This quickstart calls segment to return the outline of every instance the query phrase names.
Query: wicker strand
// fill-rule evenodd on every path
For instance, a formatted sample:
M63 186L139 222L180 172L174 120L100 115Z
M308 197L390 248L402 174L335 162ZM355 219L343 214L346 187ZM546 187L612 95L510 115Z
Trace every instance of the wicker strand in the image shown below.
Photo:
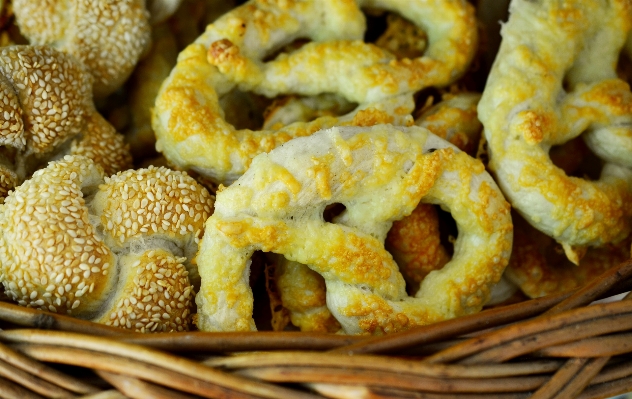
M0 344L0 359L2 363L12 367L12 370L24 372L37 377L45 382L52 383L59 387L63 388L63 392L73 392L81 394L96 393L98 389L76 378L69 376L13 350L9 348L4 344Z
M632 313L626 313L615 316L604 317L566 325L557 329L543 332L539 331L535 334L531 335L526 335L507 343L498 345L461 360L460 363L465 364L474 364L497 363L504 362L522 355L528 354L540 349L544 349L552 345L569 343L600 335L632 329ZM578 356L577 353L571 356Z
M71 392L50 383L39 378L34 375L14 367L4 361L0 361L0 376L12 381L36 393L48 398L60 398L73 396Z
M0 377L0 399L43 399L43 397L11 381L4 378Z
M410 360L371 355L357 355L351 356L329 353L291 352L261 352L211 359L202 363L210 366L232 369L267 367L315 367L381 371L386 371L395 373L447 379L456 378L493 378L531 375L536 374L551 373L557 370L563 363L562 361L550 360L543 360L505 364L483 364L476 367L422 363L417 360Z
M216 352L217 353L228 352L276 350L307 350L314 351L327 350L364 341L367 337L338 335L321 333L283 332L259 331L261 332L249 332L213 333L203 332L140 334L122 335L111 338L118 341L166 350L173 353L191 352L200 353Z
M197 378L177 373L158 366L114 355L101 353L83 349L41 344L24 344L16 346L21 351L39 360L78 366L116 373L162 385L162 386L207 398L253 399L259 397L255 394L250 394L219 386ZM294 398L298 395L285 392L287 398Z
M128 399L128 397L122 394L120 391L112 389L113 390L108 390L102 391L98 393L93 394L85 395L77 399Z
M544 317L540 317L511 325L502 329L469 340L428 357L425 361L433 363L449 363L497 346L508 343L514 340L531 335L560 328L589 320L598 319L606 320L610 316L628 314L632 316L632 301L622 301L595 305Z
M46 312L9 303L0 301L0 320L2 320L19 326L50 330L56 330L81 333L99 336L108 336L130 334L122 329L101 324L94 323L64 315Z
M194 399L193 396L180 393L170 390L145 382L141 380L120 374L97 370L97 374L128 397L135 399L144 399L148 398L157 399Z
M552 377L551 381L559 381L558 391L554 391L546 387L542 387L534 393L533 398L538 399L570 399L577 396L592 380L601 370L605 364L609 361L610 357L597 358L576 357L569 361L574 361L578 363L584 363L579 371L573 374L563 373L562 369ZM564 311L588 304L597 298L599 294L607 291L609 287L629 277L632 272L632 259L620 265L612 268L591 282L580 289L573 295L566 300L560 303L545 313L545 315L552 314L558 314ZM623 303L631 303L629 293ZM621 323L626 323L622 319Z
M424 377L388 372L349 370L343 372L338 368L331 368L299 367L294 366L290 367L267 367L238 370L239 375L260 379L265 381L281 383L327 383L360 385L404 389L420 392L433 392L476 393L518 391L528 392L538 388L548 380L548 376L535 376L473 379L445 379Z
M592 399L609 398L618 395L628 393L632 390L632 376L615 380L589 387L576 397L579 399Z
M285 397L285 396L311 398L314 396L269 384L265 384L228 374L194 362L190 360L136 345L118 342L102 337L93 337L80 334L51 331L29 330L11 330L0 332L0 340L16 343L25 343L64 347L67 351L73 348L77 350L86 350L119 357L129 361L133 360L207 382L235 393L240 392L245 394L272 398ZM74 359L65 359L61 355L59 362L70 362ZM92 366L98 369L98 363ZM154 381L160 383L163 381Z

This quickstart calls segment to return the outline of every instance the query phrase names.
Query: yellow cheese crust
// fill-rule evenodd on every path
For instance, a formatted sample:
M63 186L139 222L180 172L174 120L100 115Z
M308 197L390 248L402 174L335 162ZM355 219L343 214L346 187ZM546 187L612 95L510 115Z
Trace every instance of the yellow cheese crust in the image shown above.
M256 329L252 317L252 294L248 285L249 259L255 250L283 254L287 259L305 264L324 277L327 287L327 305L346 332L351 334L392 332L480 310L488 298L491 286L498 281L508 261L512 239L512 228L509 206L482 164L422 128L397 128L387 124L369 128L340 127L322 131L312 136L293 140L269 153L258 156L244 176L232 185L218 193L215 213L208 219L197 262L203 284L196 298L198 306L198 328L208 331L240 331ZM420 201L440 204L451 212L459 227L459 236L455 244L455 257L441 270L432 272L427 276L415 298L407 298L403 279L395 263L383 246L384 239L393 221L410 214ZM346 210L332 223L324 222L322 215L325 207L333 203L342 203Z
M156 102L152 122L157 138L157 147L171 163L183 169L192 169L217 182L230 183L244 173L255 155L269 151L295 137L307 136L321 129L339 125L367 125L379 123L410 125L414 105L412 93L426 87L448 85L464 73L474 54L477 40L473 6L463 0L403 1L336 1L292 0L277 2L266 0L252 0L229 12L208 27L206 32L180 54L177 65L163 85ZM237 130L224 119L219 99L235 88L272 97L281 94L295 94L311 96L326 93L336 93L359 106L344 117L325 116L306 123L295 123L273 130L254 131L247 129ZM428 32L429 46L424 55L413 59L398 59L387 51L361 41L367 25L359 6L380 8L405 15ZM264 62L265 58L293 40L305 38L312 40L294 52L281 55L269 62Z
M628 84L617 78L615 70L621 50L632 27L632 9L628 0L616 0L607 3L590 0L547 0L537 1L517 0L512 2L510 19L502 29L503 40L478 108L488 144L491 158L489 165L508 200L529 223L562 244L569 260L578 263L587 246L599 246L623 239L630 231L632 191L632 94ZM581 135L589 146L605 163L599 180L593 181L568 176L551 162L548 155L550 148Z

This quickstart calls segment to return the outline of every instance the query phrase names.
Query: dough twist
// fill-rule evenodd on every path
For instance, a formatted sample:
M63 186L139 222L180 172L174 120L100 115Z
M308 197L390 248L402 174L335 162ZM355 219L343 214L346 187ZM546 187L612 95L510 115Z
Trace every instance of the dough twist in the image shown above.
M587 246L600 246L623 239L630 231L632 188L632 95L628 84L617 78L615 70L619 55L632 26L632 9L627 0L599 1L517 0L512 2L510 19L502 30L503 40L478 108L488 144L491 158L489 165L503 191L513 206L530 224L561 243L569 260L577 265ZM551 162L548 153L552 146L561 144L580 135L605 162L598 181L590 181L568 176Z
M287 259L305 264L326 278L328 306L345 331L350 334L390 332L478 311L488 298L491 286L500 279L511 250L512 226L507 203L482 164L422 128L396 128L386 124L369 128L340 127L322 131L311 136L293 140L267 154L262 154L255 158L251 167L236 183L218 193L214 213L208 221L197 259L202 283L196 299L198 306L198 327L202 330L254 330L252 294L248 285L249 259L255 250L283 254ZM393 260L383 246L385 236L393 222L411 213L420 201L440 204L451 211L459 228L454 257L442 270L434 271L427 276L415 298L406 297L404 281ZM341 202L347 209L332 223L323 222L322 216L325 206Z
M62 313L111 325L142 331L180 331L189 329L193 304L193 278L196 273L191 261L195 254L205 219L211 214L213 201L207 191L186 174L162 168L131 170L104 179L102 170L89 159L81 156L67 156L34 173L34 177L15 189L0 207L0 278L8 296L22 305Z
M47 161L68 154L87 155L103 167L108 175L131 166L131 157L122 137L94 108L91 93L91 77L75 59L52 48L36 46L10 46L0 49L0 111L5 117L0 129L0 198L4 198L9 190L19 184Z
M174 164L183 169L192 169L218 182L231 182L244 173L254 156L272 149L295 137L305 136L324 128L347 124L365 126L383 122L409 126L414 105L412 93L425 87L447 85L464 73L474 53L477 39L473 8L465 1L432 0L411 2L395 0L373 1L288 1L252 0L223 16L207 28L206 32L180 54L178 63L165 83L157 99L152 124L157 136L157 148ZM326 93L335 93L358 105L356 109L341 117L325 116L306 123L296 123L271 131L238 130L224 120L220 99L235 88L271 97L283 94L310 96ZM359 6L380 8L408 15L415 24L427 28L429 47L421 58L398 60L392 53L361 41L365 30L365 21ZM280 55L270 62L264 59L294 40L305 38L313 40L292 53Z
M440 269L451 259L440 241L439 232L439 216L433 205L420 203L411 214L400 220L394 222L385 240L386 247L396 262L406 282L408 292L417 292L423 279L430 271ZM277 289L273 295L278 294L278 299L287 312L273 312L273 318L281 319L274 325L283 326L283 321L290 321L302 331L338 331L340 326L326 306L325 282L321 276L306 266L279 256L273 258L275 266L273 275ZM482 128L477 118L476 108L480 95L473 93L461 93L453 95L446 95L444 100L424 111L420 117L415 121L415 125L425 127L433 133L472 155L476 147ZM278 110L295 117L303 115L292 111L297 107L287 107Z

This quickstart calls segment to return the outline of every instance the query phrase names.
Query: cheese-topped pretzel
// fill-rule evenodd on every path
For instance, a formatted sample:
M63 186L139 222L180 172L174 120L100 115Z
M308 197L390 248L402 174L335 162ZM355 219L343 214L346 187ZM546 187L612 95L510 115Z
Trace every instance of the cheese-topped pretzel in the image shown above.
M0 198L49 160L67 154L86 155L102 166L107 173L111 174L131 166L131 157L122 137L96 110L92 101L91 88L91 78L83 66L70 56L48 47L32 46L8 46L0 49L0 109L5 117L0 128L0 144L3 148L0 158Z
M611 2L575 0L568 1L548 0L536 1L517 0L512 2L510 19L502 29L503 40L479 106L479 116L483 124L491 158L489 165L510 202L532 225L561 243L569 259L577 264L581 258L585 246L597 246L621 240L629 233L632 208L628 205L632 200L632 159L632 96L628 84L618 79L615 70L620 51L632 27L632 11L627 0L615 0ZM548 154L551 147L565 142L581 134L586 142L605 162L599 180L593 181L568 176L550 161Z
M411 214L400 220L394 222L385 240L386 247L397 263L400 271L406 282L408 292L417 292L422 281L428 273L441 268L451 259L440 241L439 228L439 215L433 205L420 203ZM275 257L273 278L276 285L275 293L287 312L273 312L273 316L287 321L286 313L292 323L303 331L337 331L340 327L327 308L324 280L321 276L304 265L279 257ZM477 146L482 127L477 118L476 108L480 95L472 93L445 94L445 99L425 110L415 122L417 126L425 127L433 133L472 155ZM305 109L306 100L300 102L296 99L292 99L276 112L298 119L307 112L296 111ZM318 112L317 107L307 107L307 111ZM297 101L304 107L296 106Z
M228 13L209 26L204 34L180 54L178 63L165 83L157 99L152 123L157 136L157 148L174 164L183 169L191 169L219 182L232 182L244 172L255 155L270 150L294 137L309 135L320 129L343 124L367 126L378 123L411 124L410 115L413 108L412 93L424 87L447 85L459 77L466 69L475 51L476 31L473 8L465 0L451 1L446 0L403 2L390 0L378 1L291 1L277 2L252 0ZM296 94L306 96L334 93L359 106L344 117L325 116L309 122L292 124L273 131L237 130L224 119L219 99L235 88L271 97L283 94ZM399 60L387 51L361 41L365 30L365 19L359 7L376 7L408 15L414 23L427 29L429 45L422 57ZM271 61L263 61L293 40L306 38L312 40L295 51L280 55Z
M94 97L102 97L114 91L123 84L150 43L150 26L144 0L40 0L14 0L13 5L16 21L22 34L34 45L51 45L64 52L71 54L84 63L94 78L93 89Z
M478 311L488 298L491 286L500 279L511 250L512 227L508 204L481 163L420 127L398 128L389 125L379 125L371 128L342 127L321 131L312 136L293 140L267 154L256 157L248 171L234 184L218 193L213 216L209 218L197 258L202 284L196 300L198 307L198 327L203 330L254 330L252 315L253 298L248 284L249 260L255 249L282 254L288 259L305 264L323 276L327 286L327 305L348 334L390 332ZM420 201L440 204L451 212L459 228L454 257L443 269L431 272L426 278L415 298L406 296L404 281L395 263L383 246L384 239L393 221L410 214ZM346 209L331 223L324 222L322 215L326 205L340 202Z
M0 278L8 296L22 305L71 315L111 325L142 331L181 331L189 328L194 294L189 271L196 271L192 263L205 220L212 211L213 200L206 190L184 173L162 168L132 169L104 179L102 169L86 157L66 156L61 160L52 162L12 192L0 207Z

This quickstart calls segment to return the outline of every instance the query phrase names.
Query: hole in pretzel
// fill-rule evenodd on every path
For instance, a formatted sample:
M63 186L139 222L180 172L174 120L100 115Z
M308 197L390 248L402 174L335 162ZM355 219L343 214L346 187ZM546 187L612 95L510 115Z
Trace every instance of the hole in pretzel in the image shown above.
M396 262L406 282L406 289L409 295L414 295L419 289L421 283L427 274L434 270L441 269L451 258L454 252L454 243L458 235L458 231L456 223L449 212L442 210L439 205L420 204L410 216L394 223L386 238L385 247L391 254Z
M248 92L244 92L238 89L234 89L229 92L220 98L220 106L224 112L225 120L237 129L247 129L256 130L260 129L264 122L264 111L273 101L263 96Z
M405 58L413 59L422 56L428 44L428 39L426 33L412 22L401 15L377 9L368 8L364 10L367 23L367 30L365 33L364 41L368 43L373 43L377 46L390 52L400 59Z
M549 155L554 165L562 169L569 176L583 178L589 180L598 180L600 176L603 165L603 161L594 154L588 147L580 136L565 143L557 146L553 146L549 151Z
M343 204L339 203L333 203L335 204L331 204L326 207L323 213L323 218L325 222L332 223L334 219L335 218L344 212L346 208Z

